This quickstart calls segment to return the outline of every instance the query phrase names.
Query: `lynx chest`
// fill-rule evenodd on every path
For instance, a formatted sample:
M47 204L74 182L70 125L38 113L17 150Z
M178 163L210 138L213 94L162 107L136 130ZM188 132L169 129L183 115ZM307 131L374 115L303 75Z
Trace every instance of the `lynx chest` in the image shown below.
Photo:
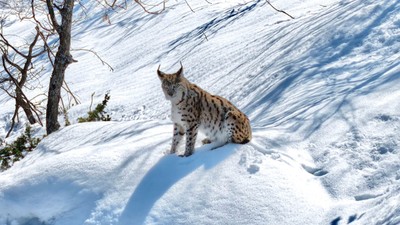
M171 119L173 122L185 127L189 124L194 122L195 123L199 122L200 111L198 108L198 104L197 106L194 102L187 100L178 105L176 104L172 104L171 111Z
M182 110L181 110L176 106L172 105L171 110L171 119L174 123L178 123L180 125L184 125L182 119Z

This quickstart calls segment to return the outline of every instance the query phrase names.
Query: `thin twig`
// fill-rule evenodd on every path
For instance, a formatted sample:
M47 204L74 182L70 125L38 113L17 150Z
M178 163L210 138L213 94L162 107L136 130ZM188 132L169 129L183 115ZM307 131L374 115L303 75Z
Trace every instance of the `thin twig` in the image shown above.
M93 92L91 96L91 101L89 109L89 111L93 111L91 109L93 102L93 98L95 94L95 92Z
M15 118L19 116L16 115L18 115L19 105L17 105L16 104L15 109L12 120L11 121L11 125L9 130L6 135L6 137L7 139L10 135L15 125Z
M81 1L78 1L78 4L82 7L82 11L85 15L87 18L88 14L87 12L88 10L87 9Z
M192 8L187 1L188 0L185 0L186 3L190 10L194 13L196 12L192 9Z
M69 93L69 94L73 99L75 102L75 104L80 104L80 103L79 99L75 96L69 87L66 81L64 79L64 83L63 87L66 92Z
M37 120L42 127L43 125L40 118L39 112L42 113L37 109L36 105L31 102L31 100L29 100L25 94L21 91L21 93L24 100L25 98L26 103L27 102L30 109L32 111L36 114Z
M42 32L38 32L40 33L40 36L44 44L44 48L46 49L48 58L53 68L54 66L53 58L51 57L55 57L55 55L52 50L52 48L48 45L47 40L51 34L46 37L44 35Z
M3 78L1 79L0 80L0 84L8 82L11 82L12 81L11 78Z
M31 3L31 7L32 17L34 21L35 21L37 25L41 27L43 29L50 33L53 33L54 32L54 28L53 30L46 27L38 20L37 20L36 16L36 12L35 7L34 0L32 0Z
M295 18L286 12L282 10L276 8L267 0L265 1L275 10L281 13L283 13L290 17L291 19L295 19Z
M114 71L114 68L100 57L94 50L88 49L84 49L80 48L78 49L71 49L71 51L85 51L93 53L102 63L103 65L107 65L111 71Z
M204 32L203 34L204 36L207 41L208 41L208 38L206 34Z
M165 9L165 1L167 0L163 0L162 3L161 3L154 5L154 7L162 4L163 6L163 8L161 10L153 12L148 10L146 6L148 6L144 3L140 1L142 0L135 0L135 1L146 13L151 14L157 15L158 14L162 13Z
M18 54L25 58L26 58L26 55L21 52L8 42L8 40L4 37L2 33L0 33L0 36L3 43L7 46L11 48Z
M10 91L5 89L6 88L0 87L0 89L2 89L5 93L6 91L6 94L10 97L15 99L15 97ZM9 88L10 90L10 87Z

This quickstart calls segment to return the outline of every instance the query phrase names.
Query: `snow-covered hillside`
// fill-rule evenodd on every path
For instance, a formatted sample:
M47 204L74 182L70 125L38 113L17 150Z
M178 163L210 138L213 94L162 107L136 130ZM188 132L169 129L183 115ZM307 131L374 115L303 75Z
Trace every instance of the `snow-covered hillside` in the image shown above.
M184 1L168 2L166 10L158 15L147 14L131 1L128 9L109 12L111 25L101 20L103 13L94 2L85 1L75 9L78 17L83 9L86 14L73 28L73 49L93 49L113 67L113 72L88 51L72 51L73 56L80 62L69 65L65 80L83 103L69 108L68 115L73 124L44 138L37 148L8 170L0 173L0 224L51 224L60 225L83 224L315 224L400 224L400 89L400 3L396 0L373 1L313 0L270 1L276 8L284 10L296 19L274 10L264 1L214 1L194 0L188 2L195 12L193 13ZM170 104L164 99L156 73L159 64L165 72L174 72L182 61L186 78L204 89L228 99L249 116L253 129L253 140L245 145L229 144L212 151L199 142L194 155L184 158L167 154L172 136L172 124L169 119ZM91 103L91 93L95 93L93 102L100 102L107 91L112 95L107 109L114 121L77 124L77 118L86 114ZM0 138L5 136L14 105L5 93L0 93ZM13 20L4 29L4 34L30 37L29 25ZM45 92L51 69L47 67L47 73L40 79L43 89L31 91L32 96ZM43 133L43 128L35 127L37 134Z

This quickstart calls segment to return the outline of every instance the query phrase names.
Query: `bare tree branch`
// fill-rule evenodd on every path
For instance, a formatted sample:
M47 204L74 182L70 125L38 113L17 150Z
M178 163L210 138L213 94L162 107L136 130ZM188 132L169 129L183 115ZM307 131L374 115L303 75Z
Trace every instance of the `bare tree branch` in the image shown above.
M61 32L60 29L60 25L58 23L56 19L55 13L53 7L53 1L51 0L46 0L46 3L50 18L50 19L55 30L59 33Z
M7 55L6 54L2 54L4 55L2 56L4 68L9 75L11 76L11 73L9 72L5 63L4 60L9 64L15 68L20 71L23 71L23 69L18 65L9 59Z
M18 54L25 58L26 58L26 55L21 52L8 42L8 41L1 32L0 34L0 37L2 42L8 47L12 48L13 52L14 51Z
M67 82L64 81L63 89L70 95L75 102L75 104L80 104L80 103L79 99L75 96L69 87L69 84L68 86Z
M55 31L51 29L50 29L45 26L38 20L37 21L36 15L36 11L35 7L34 0L32 0L31 3L31 8L32 18L38 26L40 26L42 29L47 31L48 32L52 33Z
M193 13L195 12L192 8L187 1L188 0L185 0L185 2L189 8Z
M11 133L15 125L15 119L16 119L18 114L19 106L16 105L13 116L11 120L11 124L10 128L5 137L8 138Z
M34 58L33 51L33 50L36 44L39 37L40 36L38 27L36 27L36 34L34 38L34 39L29 46L28 50L28 54L26 56L26 61L23 69L24 71L28 71L30 66L31 66L32 58ZM20 82L22 86L26 81L27 76L23 76ZM34 54L38 56L41 54Z
M0 80L0 84L2 84L8 82L12 82L11 78L7 77L9 78L1 78Z
M32 111L31 116L35 116L41 125L40 117L41 113L37 104L32 103L32 99L28 99L23 90L29 89L30 80L40 72L37 68L34 68L34 58L39 57L43 54L47 54L47 57L53 68L47 97L46 120L46 129L48 134L59 129L59 125L57 121L58 113L57 109L60 101L61 91L67 91L69 103L74 102L79 104L79 99L73 93L64 79L65 71L70 63L76 62L70 53L71 49L71 27L73 24L74 3L79 3L85 11L84 3L78 0L28 0L31 5L26 5L22 10L15 10L15 14L22 20L29 20L36 24L36 32L33 40L23 49L16 47L5 38L2 31L0 38L0 50L3 54L2 59L4 70L8 77L0 79L0 89L4 89L8 94L16 100L16 107L13 119L13 125L18 117L18 110L22 108L29 119L29 116L26 111L27 109ZM166 0L162 0L157 4L152 5L144 2L146 0L134 0L147 14L160 14L166 9ZM96 0L99 4L106 8L108 12L117 8L127 9L127 0ZM74 49L91 52L105 65L112 71L114 71L113 67L99 56L94 50L82 49ZM50 44L49 40L53 40L52 35L57 35L55 44ZM187 0L184 0L192 12L194 11ZM61 99L62 104L66 102ZM7 54L9 50L11 54Z
M80 48L78 49L71 49L71 51L85 51L90 52L96 56L102 63L103 65L107 65L109 67L110 71L114 71L113 67L105 61L93 50L89 49L84 49Z
M0 87L0 89L1 89L5 92L6 92L7 95L12 98L16 98L15 97L11 92L10 94L10 91L4 88Z
M272 8L278 12L283 13L290 17L291 19L295 19L295 18L286 12L282 10L278 9L272 5L269 1L270 0L266 0L267 4L269 4Z
M47 42L49 37L49 36L48 34L46 38L42 32L40 32L40 36L44 44L44 48L47 53L48 58L50 63L51 63L52 67L54 67L54 64L53 59L55 56L53 52L51 47L49 46Z
M23 90L27 81L31 77L27 76L32 73L33 66L32 59L39 56L39 53L44 53L44 51L41 51L38 53L34 54L34 50L38 40L40 36L40 31L38 27L36 27L36 33L33 39L28 46L27 53L25 54L20 51L14 46L5 38L3 34L0 34L1 42L5 45L5 49L4 47L0 49L2 52L2 63L4 71L8 75L10 83L10 87L15 87L14 94L10 93L6 88L1 87L10 97L15 99L15 108L13 117L11 121L11 127L6 136L7 137L10 135L14 127L16 121L19 117L18 112L21 107L24 111L27 118L31 124L38 122L42 125L40 118L40 112L37 108L25 94ZM23 66L18 65L15 61L9 58L9 48L17 55L25 59ZM14 69L14 71L10 70L9 67Z
M161 10L152 12L147 9L147 4L144 3L140 0L135 0L135 1L146 13L151 14L158 14L162 13L165 9L165 4L166 0L163 0L161 3L154 5L151 6L158 6L162 4L162 6L163 6Z
M6 63L6 62L10 63L9 62L13 63L11 64L13 67L13 64L17 66L22 70L22 68L21 68L17 65L10 61L9 60L6 54L3 54L2 57L2 62L4 70L7 74L8 75L9 75L10 80L14 82L15 80L15 79L12 75L12 74L9 70Z

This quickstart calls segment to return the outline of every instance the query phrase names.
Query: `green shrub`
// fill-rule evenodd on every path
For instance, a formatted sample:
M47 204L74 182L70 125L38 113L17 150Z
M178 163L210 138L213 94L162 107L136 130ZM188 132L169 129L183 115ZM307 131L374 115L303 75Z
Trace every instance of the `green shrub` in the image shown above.
M104 101L103 99L102 103L98 104L94 110L90 110L87 117L79 117L78 120L79 123L97 121L110 121L111 119L111 118L105 111L105 109L109 100L110 100L110 96L107 92L107 94L105 94Z
M25 132L12 143L10 144L5 144L5 146L4 147L0 147L0 171L4 171L10 167L14 164L14 162L18 161L23 158L27 153L31 151L37 146L41 139L39 138L33 138L31 132L31 128L28 124L28 126L26 126Z

